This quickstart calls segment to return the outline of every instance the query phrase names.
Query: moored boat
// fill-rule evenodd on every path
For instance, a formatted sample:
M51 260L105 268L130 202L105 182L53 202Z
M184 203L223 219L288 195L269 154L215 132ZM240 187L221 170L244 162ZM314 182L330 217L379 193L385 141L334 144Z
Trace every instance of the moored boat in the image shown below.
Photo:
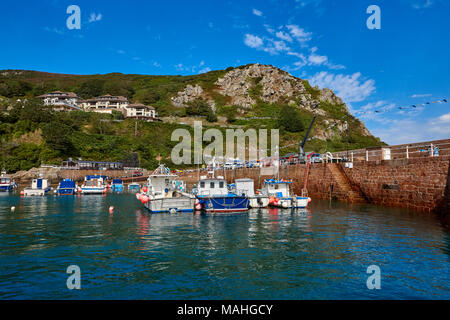
M177 175L171 174L169 169L162 164L148 177L147 185L143 187L143 193L137 195L139 199L150 212L155 213L163 213L167 212L171 213L182 212L193 212L194 206L195 196L186 192L185 191L185 185L183 181L179 180Z
M82 194L102 194L106 192L107 190L107 186L105 180L106 180L106 176L94 175L87 175L82 186L80 188Z
M235 187L235 193L240 194L245 194L249 199L249 206L252 208L263 208L269 206L269 196L265 195L258 191L255 194L254 187L254 183L253 179L247 178L235 179L234 189Z
M48 179L40 178L36 178L38 179L33 179L32 182L31 187L28 187L23 190L23 195L28 196L43 196L47 194L51 189L50 185L49 184Z
M228 190L226 180L220 176L217 178L208 178L205 176L200 179L197 185L197 192L196 196L198 201L195 203L200 207L202 211L211 212L232 212L247 211L249 207L249 198L244 193L240 194Z
M0 178L0 192L10 192L14 190L17 186L15 182L9 177L6 175L6 171L4 170L2 170Z
M287 208L306 208L311 199L307 197L303 197L295 195L292 195L290 190L291 188L292 181L271 179L266 179L264 182L263 194L269 196L269 205L276 207Z
M112 191L117 192L122 192L124 188L122 179L113 179L112 182L111 187Z
M76 193L77 189L77 187L75 181L71 179L63 179L59 184L57 190L56 188L56 193L59 195L73 195Z
M138 183L130 183L128 186L128 190L133 191L135 190L138 191L140 190L140 184Z

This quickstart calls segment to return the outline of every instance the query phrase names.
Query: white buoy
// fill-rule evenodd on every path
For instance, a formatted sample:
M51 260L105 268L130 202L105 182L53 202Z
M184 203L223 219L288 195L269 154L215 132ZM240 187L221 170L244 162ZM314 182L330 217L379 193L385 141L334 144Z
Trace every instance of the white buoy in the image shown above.
M112 213L113 213L114 209L114 206L110 206L109 208L109 212Z
M172 208L168 211L173 214L176 213L176 209Z
M15 210L15 206L12 206L11 208L11 212L14 212Z

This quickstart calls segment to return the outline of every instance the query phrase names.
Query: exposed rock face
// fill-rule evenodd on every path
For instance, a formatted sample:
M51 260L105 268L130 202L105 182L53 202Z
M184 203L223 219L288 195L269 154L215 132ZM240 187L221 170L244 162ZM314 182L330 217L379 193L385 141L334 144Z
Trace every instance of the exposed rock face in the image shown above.
M174 106L181 107L186 107L188 103L197 99L202 98L203 92L203 88L198 85L193 86L191 85L187 85L185 89L183 91L179 92L178 93L176 97L172 97L172 103Z
M223 78L219 78L215 83L219 88L219 93L232 97L232 103L249 109L255 102L250 96L248 90L256 83L251 79L255 79L262 88L261 96L260 97L263 101L271 103L280 101L281 98L291 97L297 94L306 93L303 84L297 79L286 72L272 66L255 64L242 68L235 69L227 73Z
M350 112L349 111L342 99L336 96L332 90L325 88L321 90L317 87L311 89L305 87L304 80L297 78L282 70L270 65L254 64L234 69L228 72L222 77L215 82L216 87L215 91L220 94L230 98L230 104L240 107L242 112L251 109L256 103L254 94L258 93L258 98L267 103L285 103L326 117L328 113L324 110L314 108L318 102L324 102L336 105L342 105L346 112ZM213 99L198 85L187 85L183 91L178 92L176 96L172 98L172 105L179 107L186 107L188 103L197 99L202 99L208 102L211 108L215 111L215 104ZM317 135L319 139L333 138L333 131ZM345 123L340 123L334 128L341 133L345 130ZM362 122L361 124L362 134L367 135L371 135Z

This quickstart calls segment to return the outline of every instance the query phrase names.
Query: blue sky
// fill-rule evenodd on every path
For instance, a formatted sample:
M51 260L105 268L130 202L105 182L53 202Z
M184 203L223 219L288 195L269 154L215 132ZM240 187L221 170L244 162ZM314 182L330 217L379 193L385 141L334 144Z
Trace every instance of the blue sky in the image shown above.
M0 53L0 69L22 69L61 73L90 74L114 72L148 74L193 74L251 63L270 64L283 69L316 85L333 89L364 122L371 132L391 144L450 138L450 103L432 104L412 110L399 110L398 107L450 98L450 2L443 0L376 0L334 1L328 0L210 1L80 1L45 0L41 1L20 1L3 3L0 13L0 34L2 46ZM67 7L73 4L81 8L81 30L70 30L66 27ZM369 30L366 25L368 5L378 5L381 10L381 29ZM373 113L381 108L387 112Z

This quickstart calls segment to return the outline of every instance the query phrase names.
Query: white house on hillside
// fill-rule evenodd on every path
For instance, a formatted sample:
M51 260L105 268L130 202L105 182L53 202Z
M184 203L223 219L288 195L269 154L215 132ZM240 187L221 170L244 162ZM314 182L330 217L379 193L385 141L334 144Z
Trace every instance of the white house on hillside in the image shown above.
M82 109L78 106L82 99L78 97L75 93L71 92L54 91L37 97L43 100L45 106L52 106L53 109L57 111L63 111L80 110Z
M126 118L132 118L141 119L145 120L150 121L158 120L158 115L154 107L150 106L147 106L143 104L129 104L125 109L125 110L124 114Z
M113 96L108 94L103 96L85 100L82 104L83 108L87 111L91 111L103 113L109 113L111 114L113 110L119 111L124 113L125 109L129 104L129 100L125 97L121 96Z

